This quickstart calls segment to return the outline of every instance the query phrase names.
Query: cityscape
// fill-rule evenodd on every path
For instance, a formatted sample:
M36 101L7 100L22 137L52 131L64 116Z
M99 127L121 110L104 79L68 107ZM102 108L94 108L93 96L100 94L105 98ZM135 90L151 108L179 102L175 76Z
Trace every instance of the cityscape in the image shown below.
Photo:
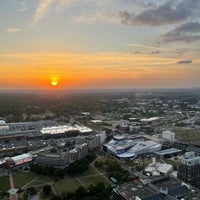
M200 41L200 0L194 0L87 0L1 0L0 5L0 150L0 200L200 200Z
M199 144L200 138L199 132L200 126L200 89L161 89L135 90L130 90L102 92L67 93L60 94L56 93L43 95L36 93L12 93L6 92L1 94L0 105L1 116L0 127L0 165L1 199L74 199L78 198L85 199L111 199L115 200L134 199L200 199L200 148Z

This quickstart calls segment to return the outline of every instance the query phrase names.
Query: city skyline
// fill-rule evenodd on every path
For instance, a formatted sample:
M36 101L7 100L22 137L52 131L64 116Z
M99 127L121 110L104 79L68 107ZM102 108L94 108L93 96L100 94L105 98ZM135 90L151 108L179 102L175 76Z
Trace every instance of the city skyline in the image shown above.
M200 2L191 0L175 0L177 1L165 0L160 1L152 0L129 0L125 1L119 0L98 1L94 0L39 0L35 1L21 0L4 0L0 2L0 15L1 23L0 28L1 36L0 41L1 45L0 50L0 89L40 89L61 88L74 89L131 88L169 88L200 87L200 61L199 57L200 49L200 23L199 16Z

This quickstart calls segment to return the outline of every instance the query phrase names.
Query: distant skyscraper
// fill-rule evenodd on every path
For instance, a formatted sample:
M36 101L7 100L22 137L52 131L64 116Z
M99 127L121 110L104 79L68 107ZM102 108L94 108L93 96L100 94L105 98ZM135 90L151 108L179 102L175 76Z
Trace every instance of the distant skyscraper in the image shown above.
M195 156L194 152L186 152L184 156L180 156L178 159L178 172L177 177L181 180L194 186L198 188L200 188L200 156Z

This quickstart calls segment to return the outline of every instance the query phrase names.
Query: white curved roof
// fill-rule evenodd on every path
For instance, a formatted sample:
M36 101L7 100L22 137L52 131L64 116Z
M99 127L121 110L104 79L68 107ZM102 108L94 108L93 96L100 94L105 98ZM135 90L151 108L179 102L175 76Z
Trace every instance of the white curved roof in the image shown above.
M68 125L64 125L62 126L55 126L43 128L41 129L41 133L44 134L57 134L64 133L70 131L76 131L76 130L82 133L92 132L92 129L89 128L84 126L76 125L72 126Z
M125 153L118 154L116 155L120 158L131 158L137 156L133 153L125 152Z
M133 156L142 154L147 153L156 152L160 150L162 146L161 144L151 140L145 141L142 140L138 141L130 140L125 138L124 140L118 140L112 139L105 145L103 146L106 146L108 150L115 154L119 157L133 157Z
M19 162L17 161L23 160L28 158L32 158L32 155L28 153L26 154L22 154L17 156L11 157L14 162Z

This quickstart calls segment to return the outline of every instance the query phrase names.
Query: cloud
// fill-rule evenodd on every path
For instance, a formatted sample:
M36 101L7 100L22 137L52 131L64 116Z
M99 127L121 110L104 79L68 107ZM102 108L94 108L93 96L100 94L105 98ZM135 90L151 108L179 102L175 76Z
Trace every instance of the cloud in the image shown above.
M170 50L170 49L158 46L147 45L143 44L134 43L131 43L127 44L124 45L128 46L133 46L142 48L147 49L159 50L166 51Z
M191 60L180 60L182 61L178 61L177 64L192 64L193 61Z
M10 33L14 33L22 31L18 28L14 27L11 27L7 29L6 32Z
M181 25L170 31L160 37L160 42L174 42L183 41L189 43L189 42L193 42L199 40L200 40L200 23L196 22L190 22Z
M40 1L37 7L36 12L34 16L33 23L33 25L37 23L40 19L42 19L49 9L54 2L56 2L56 0L40 0Z
M176 24L185 20L187 20L192 17L198 16L199 14L200 1L189 0L175 1L171 1L169 0L167 3L160 5L155 8L152 8L144 10L138 14L131 13L127 11L123 11L118 14L120 20L122 24L131 25L155 26L158 26L170 24Z
M80 1L81 0L40 0L35 13L32 24L33 25L37 24L47 13L52 6L54 3L55 5L55 10L59 12L64 10L62 9L68 6L73 3ZM86 0L86 2L90 2L92 0Z
M23 1L21 3L21 9L20 7L19 11L23 12L28 10L27 2Z
M118 23L118 19L116 15L113 13L99 12L94 13L80 16L76 19L76 21L81 23L88 24L106 24L104 23L109 24L107 23L111 24L115 24Z
M148 54L160 54L162 52L160 51L153 51Z

